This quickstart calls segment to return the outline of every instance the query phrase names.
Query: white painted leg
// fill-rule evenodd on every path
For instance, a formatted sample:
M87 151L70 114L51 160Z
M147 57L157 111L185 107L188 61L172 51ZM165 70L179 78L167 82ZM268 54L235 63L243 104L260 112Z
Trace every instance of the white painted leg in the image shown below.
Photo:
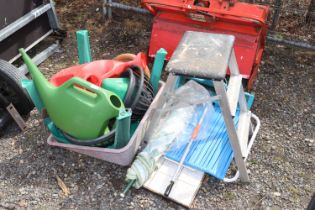
M237 63L235 54L233 49L232 48L231 56L229 60L229 65L231 76L236 76L240 75L238 65Z
M249 180L245 162L242 155L240 144L236 130L228 104L230 104L228 102L227 95L225 91L223 82L221 81L214 81L214 85L216 93L221 96L220 105L222 113L225 123L230 141L232 147L234 152L234 158L238 168L240 174L240 178L242 182L248 182Z

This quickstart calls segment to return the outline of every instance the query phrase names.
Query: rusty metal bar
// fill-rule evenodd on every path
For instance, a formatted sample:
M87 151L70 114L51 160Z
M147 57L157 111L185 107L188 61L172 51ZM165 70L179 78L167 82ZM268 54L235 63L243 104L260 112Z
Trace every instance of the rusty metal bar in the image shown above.
M281 39L271 36L268 35L267 38L268 41L281 44L283 45L287 45L295 47L302 48L313 51L315 51L315 46L308 43L299 41L295 41L283 39Z
M24 131L26 128L26 124L25 122L21 116L12 103L10 103L6 108L8 112L16 123L21 130L22 131Z
M114 2L111 0L103 0L103 11L105 16L106 14L109 19L112 18L112 13L111 8L115 8L124 10L129 11L131 11L142 14L150 14L149 11L146 10L141 8L127 5L119 3Z

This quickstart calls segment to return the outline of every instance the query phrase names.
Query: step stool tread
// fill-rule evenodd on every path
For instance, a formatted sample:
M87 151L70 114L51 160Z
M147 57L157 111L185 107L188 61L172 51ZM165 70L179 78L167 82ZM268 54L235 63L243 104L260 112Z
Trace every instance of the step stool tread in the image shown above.
M169 62L166 67L166 71L181 75L203 78L223 80L225 78L235 38L234 36L230 35L216 34L200 32L195 32L188 31L184 35L176 49L173 54Z

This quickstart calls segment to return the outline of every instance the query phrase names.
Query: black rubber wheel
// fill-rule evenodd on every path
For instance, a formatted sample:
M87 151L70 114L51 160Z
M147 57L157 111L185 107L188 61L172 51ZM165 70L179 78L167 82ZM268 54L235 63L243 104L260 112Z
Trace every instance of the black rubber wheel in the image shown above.
M314 193L308 205L307 210L314 210L315 208L315 193Z
M1 132L3 130L9 125L12 120L12 118L7 111L2 108L0 108L0 132L0 136L2 136L3 132Z
M28 115L30 111L34 108L34 106L27 92L22 88L21 84L21 80L26 79L27 79L27 77L19 71L19 69L14 66L6 61L0 59L0 92L9 102L13 104L19 113L23 116Z

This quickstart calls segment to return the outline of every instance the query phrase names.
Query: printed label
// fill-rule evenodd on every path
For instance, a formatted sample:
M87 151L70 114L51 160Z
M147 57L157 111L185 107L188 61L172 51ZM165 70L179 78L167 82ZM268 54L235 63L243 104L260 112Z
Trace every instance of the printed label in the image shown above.
M189 15L192 20L203 22L207 22L206 21L205 15L193 13L190 13Z

